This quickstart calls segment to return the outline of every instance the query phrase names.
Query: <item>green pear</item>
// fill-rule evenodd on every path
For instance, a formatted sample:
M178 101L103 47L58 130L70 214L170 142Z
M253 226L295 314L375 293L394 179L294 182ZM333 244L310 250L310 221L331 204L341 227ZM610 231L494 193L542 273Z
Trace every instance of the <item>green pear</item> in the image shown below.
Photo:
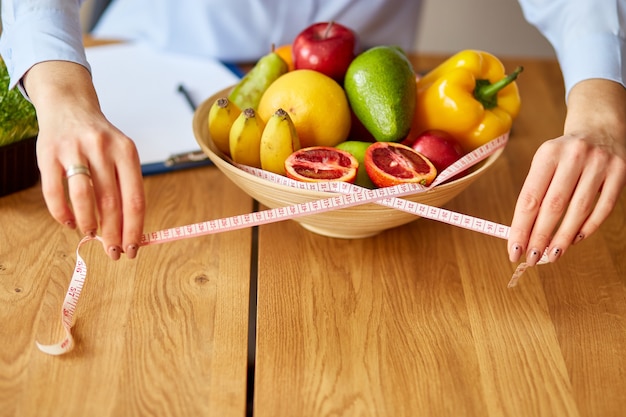
M282 75L288 72L288 65L279 55L272 51L268 54L262 57L255 65L241 80L233 89L228 96L229 100L233 102L241 109L250 108L257 110L261 97L270 84Z

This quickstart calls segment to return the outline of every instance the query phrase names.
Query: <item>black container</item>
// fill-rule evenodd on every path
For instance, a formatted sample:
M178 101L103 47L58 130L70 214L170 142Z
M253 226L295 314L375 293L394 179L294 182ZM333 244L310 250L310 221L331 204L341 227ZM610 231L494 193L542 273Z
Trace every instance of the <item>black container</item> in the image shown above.
M36 159L36 137L21 140L12 144L0 147L0 196L4 196L33 186L39 181L39 171Z

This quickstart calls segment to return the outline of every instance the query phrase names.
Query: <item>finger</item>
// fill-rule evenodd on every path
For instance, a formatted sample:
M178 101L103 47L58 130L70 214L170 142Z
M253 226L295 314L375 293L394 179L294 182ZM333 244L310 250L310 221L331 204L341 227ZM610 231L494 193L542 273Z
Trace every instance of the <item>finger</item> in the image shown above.
M95 236L98 226L97 218L95 208L93 187L91 178L89 173L71 174L66 170L66 178L69 197L72 207L78 228L86 235ZM81 165L86 166L86 164Z
M143 231L145 208L145 200L142 175L138 156L133 146L130 153L131 157L129 162L120 164L118 168L118 173L122 200L123 222L123 233L122 237L123 247L129 259L135 258L137 252Z
M528 174L520 192L515 208L510 230L508 242L509 256L511 262L517 262L525 251L536 219L542 202L555 172L556 166L549 158L544 158L539 150L533 160Z
M104 247L107 253L111 259L116 260L120 258L122 251L121 244L122 216L120 204L121 200L119 192L115 168L112 163L102 161L97 163L92 163L92 177L95 193L96 205L100 218L101 235Z
M528 242L528 248L526 254L526 261L529 266L534 266L550 243L555 230L566 211L579 179L579 174L580 170L577 163L571 164L565 163L558 166L555 174L542 202Z
M578 242L584 238L589 236L595 232L599 227L608 217L615 207L620 195L626 184L626 166L620 161L616 159L617 168L609 167L608 171L613 174L608 176L601 187L600 194L594 207L592 212L583 223L577 235L575 236L574 241Z
M604 180L603 168L598 166L587 169L582 173L580 178L573 193L565 214L549 245L548 254L550 262L553 262L563 255L567 249L572 243L580 232L583 224L588 218L594 209L595 202Z
M60 164L54 163L49 163L41 158L40 163L41 179L42 191L47 208L50 213L55 220L64 225L73 229L77 226L74 215L68 204L65 196L64 181L65 173L64 169Z

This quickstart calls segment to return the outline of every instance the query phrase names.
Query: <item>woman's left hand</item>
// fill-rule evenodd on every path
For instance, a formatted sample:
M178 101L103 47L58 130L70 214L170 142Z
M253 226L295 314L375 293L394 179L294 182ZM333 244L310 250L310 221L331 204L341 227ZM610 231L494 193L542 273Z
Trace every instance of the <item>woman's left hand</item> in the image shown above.
M562 256L571 244L577 243L594 233L612 212L626 183L626 89L620 84L606 80L593 79L581 82L574 86L568 95L568 109L563 136L547 141L540 146L533 159L529 172L521 190L514 212L508 244L509 257L512 262L517 262L525 253L527 263L531 266L536 264L546 250L550 262L554 262Z

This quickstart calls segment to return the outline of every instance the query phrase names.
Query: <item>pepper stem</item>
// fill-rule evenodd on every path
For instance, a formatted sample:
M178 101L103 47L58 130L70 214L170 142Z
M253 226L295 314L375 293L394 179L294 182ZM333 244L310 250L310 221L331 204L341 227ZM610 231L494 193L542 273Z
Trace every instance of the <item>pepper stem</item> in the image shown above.
M497 82L491 83L487 80L477 80L474 92L475 98L482 103L485 108L490 109L497 106L497 96L498 92L517 79L518 75L523 71L523 66L518 66L513 72Z

